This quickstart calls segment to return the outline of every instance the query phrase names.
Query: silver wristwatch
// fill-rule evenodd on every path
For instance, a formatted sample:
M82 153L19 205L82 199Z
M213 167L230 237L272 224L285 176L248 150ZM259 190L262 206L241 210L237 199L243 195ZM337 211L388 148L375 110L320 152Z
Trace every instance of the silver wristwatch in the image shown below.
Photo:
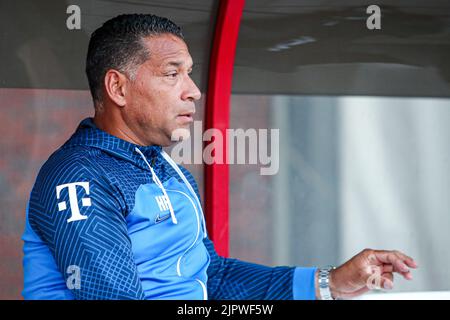
M333 266L326 266L328 267L319 268L318 279L319 289L321 300L334 300L331 293L329 283L330 285L330 274L331 270L333 270L337 268Z

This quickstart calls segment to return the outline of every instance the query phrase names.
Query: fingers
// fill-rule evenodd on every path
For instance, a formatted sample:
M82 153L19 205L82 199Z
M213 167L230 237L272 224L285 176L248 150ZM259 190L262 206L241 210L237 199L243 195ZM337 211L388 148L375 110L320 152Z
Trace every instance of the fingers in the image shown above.
M394 254L398 257L408 266L412 268L416 268L418 267L416 262L410 257L406 255L401 252L397 251L393 251ZM411 274L410 270L406 271L401 271L399 272L404 278L408 280L412 280L413 278L412 274Z
M381 275L381 287L385 289L389 290L393 289L394 285L393 278L394 280L394 275L391 273L385 273Z
M412 268L417 268L418 266L414 259L399 251L393 251L393 253L399 257L399 258L403 260L404 263L408 266Z
M402 275L405 279L410 280L414 279L413 278L412 274L410 271L406 272L399 272L396 270L395 270L393 265L389 264L383 264L381 271L383 273L390 273L397 272Z
M385 268L387 267L374 266L376 267L372 267L372 275L367 279L366 284L367 288L371 290L387 289L388 290L392 289L394 286L394 276L392 272L384 272L385 269L391 269L392 271L392 266Z
M408 272L406 273L401 273L403 277L407 280L412 280L413 278L413 277L411 273L412 272Z
M394 287L394 273L398 273L408 280L412 279L410 268L417 268L417 263L410 257L398 251L392 251L365 249L359 254L352 258L349 262L337 269L346 270L348 272L341 272L343 280L347 275L348 281L343 283L351 283L348 287L352 287L346 291L354 294L358 289L370 290L378 288L389 290Z
M393 265L389 264L383 264L381 271L383 273L391 273L395 272L394 267ZM405 279L409 280L412 280L413 278L412 274L409 270L408 272L397 272L400 273Z
M405 276L405 278L409 278L411 276L406 274L410 273L409 267L414 268L418 267L413 259L407 256L400 252L396 251L374 251L373 254L377 260L384 264L391 264L394 268L393 272L397 272Z
M384 252L379 255L375 254L383 263L390 263L394 268L393 272L408 272L409 270L408 266L403 262L403 260L398 257L395 253L391 252Z
M382 271L382 273L392 273L394 271L394 267L390 264L383 264Z

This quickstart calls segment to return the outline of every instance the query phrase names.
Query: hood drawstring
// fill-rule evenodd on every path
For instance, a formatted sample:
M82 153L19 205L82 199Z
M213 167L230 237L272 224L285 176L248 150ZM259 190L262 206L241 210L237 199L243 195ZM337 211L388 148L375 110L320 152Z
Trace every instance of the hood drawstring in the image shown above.
M196 193L191 185L183 173L178 166L170 156L163 150L161 152L162 155L166 160L180 176L196 200L199 208L202 214L201 213L202 218L204 234L204 238L208 237L207 236L207 233L206 224L204 216L202 207L199 199Z
M135 151L139 153L145 162L148 166L152 174L152 178L155 183L162 191L164 195L168 202L171 218L173 223L176 224L178 223L175 214L169 197L163 185L160 180L157 176L152 167L151 167L143 153L136 147L135 146Z

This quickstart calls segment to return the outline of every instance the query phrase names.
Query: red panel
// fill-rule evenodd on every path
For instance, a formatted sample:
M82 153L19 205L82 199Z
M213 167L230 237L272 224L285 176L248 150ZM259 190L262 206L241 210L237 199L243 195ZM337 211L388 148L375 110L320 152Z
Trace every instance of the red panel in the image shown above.
M205 130L212 128L220 130L224 139L222 154L224 158L221 164L205 165L205 211L209 236L212 240L219 255L227 257L229 253L229 170L226 159L228 143L225 130L229 128L230 108L230 101L232 82L233 67L240 23L245 0L220 0L218 16L216 23L212 52L210 61L206 108L206 119Z

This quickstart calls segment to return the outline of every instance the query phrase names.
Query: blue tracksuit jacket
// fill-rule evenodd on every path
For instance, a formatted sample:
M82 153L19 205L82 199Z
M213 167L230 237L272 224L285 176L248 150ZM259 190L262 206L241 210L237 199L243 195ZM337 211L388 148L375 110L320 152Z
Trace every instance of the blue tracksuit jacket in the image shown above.
M142 147L117 138L97 128L90 117L83 120L71 138L48 159L41 169L31 192L26 214L26 224L23 236L24 246L24 286L23 295L25 299L314 299L314 268L268 267L218 256L212 243L208 238L196 183L191 174L184 168L175 164L160 146Z

